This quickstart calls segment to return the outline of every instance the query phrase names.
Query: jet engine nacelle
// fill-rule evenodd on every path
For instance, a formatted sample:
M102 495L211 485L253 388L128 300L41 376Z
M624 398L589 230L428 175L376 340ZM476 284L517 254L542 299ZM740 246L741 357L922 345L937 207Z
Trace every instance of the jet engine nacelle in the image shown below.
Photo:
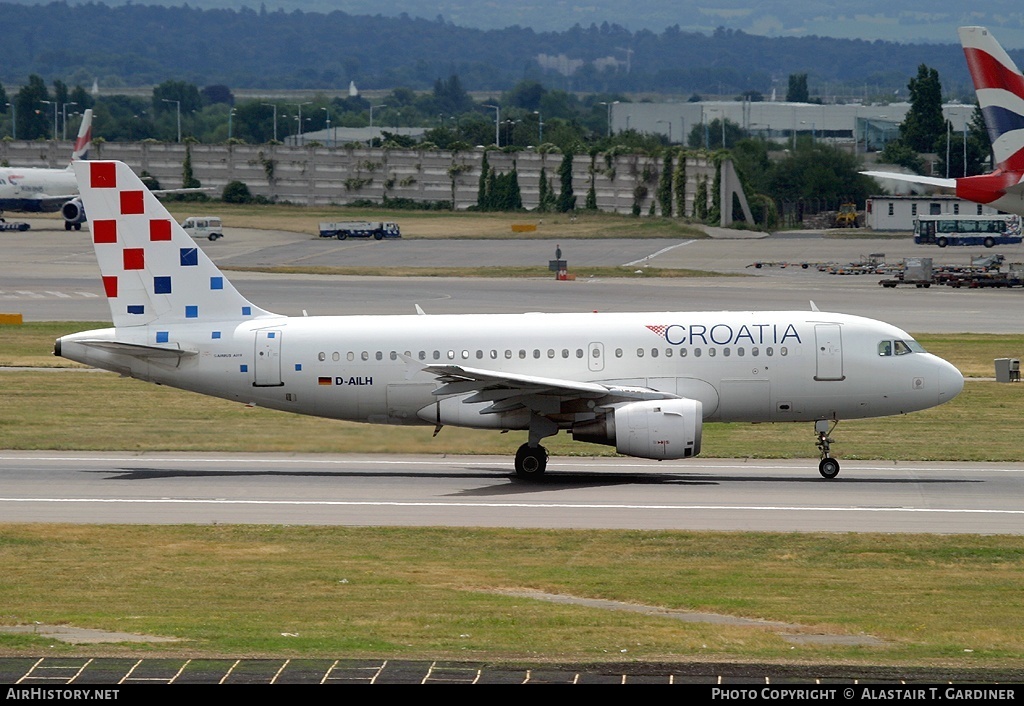
M86 216L84 206L80 199L76 198L65 202L61 209L61 214L65 222L65 230L80 230L82 225L86 220Z
M616 446L617 452L635 457L657 459L679 459L695 456L700 452L702 431L702 406L700 401L691 399L670 399L634 402L617 407L603 418L575 425L571 431L575 440Z

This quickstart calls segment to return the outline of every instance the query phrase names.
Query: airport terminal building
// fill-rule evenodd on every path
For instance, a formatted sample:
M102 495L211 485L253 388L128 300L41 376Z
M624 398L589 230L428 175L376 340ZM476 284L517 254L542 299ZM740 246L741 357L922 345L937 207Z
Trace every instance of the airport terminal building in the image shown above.
M795 137L805 135L827 140L838 145L848 145L854 152L877 151L899 134L899 127L910 108L910 103L892 103L885 105L795 103L767 101L704 101L700 102L644 102L634 103L614 102L609 107L609 125L612 132L632 130L644 133L665 135L671 142L684 143L695 125L708 125L722 118L741 127L746 133L781 142L792 141ZM975 109L973 104L950 103L943 106L944 117L949 120L954 131L962 132L970 121ZM717 137L704 132L708 145L715 146Z

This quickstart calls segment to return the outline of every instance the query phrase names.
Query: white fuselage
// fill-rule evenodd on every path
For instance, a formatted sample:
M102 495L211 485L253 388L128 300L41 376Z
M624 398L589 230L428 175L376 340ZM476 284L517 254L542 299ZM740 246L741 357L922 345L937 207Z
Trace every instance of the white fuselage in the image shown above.
M69 169L29 168L0 168L0 210L24 212L52 212L60 210L63 203L62 198L69 199L78 194L78 187L74 173Z
M873 417L905 413L934 406L953 398L962 388L963 376L948 362L919 350L883 357L884 341L911 341L907 333L885 323L854 316L814 312L655 312L622 314L426 315L414 316L274 317L239 322L126 327L73 334L59 340L59 355L154 382L271 408L352 421L399 424L444 424L503 429L528 429L528 412L481 413L488 403L464 403L465 394L434 396L440 383L422 367L452 365L494 372L652 389L700 401L704 421L799 421ZM141 358L79 341L114 340L145 345L154 341L195 353L183 358ZM594 415L579 400L547 414L563 429Z

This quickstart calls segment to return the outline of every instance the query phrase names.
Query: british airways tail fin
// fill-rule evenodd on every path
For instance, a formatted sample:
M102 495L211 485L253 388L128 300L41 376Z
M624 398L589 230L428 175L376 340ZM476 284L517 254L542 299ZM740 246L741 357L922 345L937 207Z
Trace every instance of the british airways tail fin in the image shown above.
M93 243L115 327L238 321L274 315L253 305L240 294L127 165L114 161L79 161L72 165L78 182L81 198L89 217Z
M1013 171L1024 171L1024 76L1013 61L985 27L960 27L958 32L991 142L996 165L1000 168Z
M71 161L87 160L91 146L92 132L92 125L93 109L85 109L77 138L74 145Z

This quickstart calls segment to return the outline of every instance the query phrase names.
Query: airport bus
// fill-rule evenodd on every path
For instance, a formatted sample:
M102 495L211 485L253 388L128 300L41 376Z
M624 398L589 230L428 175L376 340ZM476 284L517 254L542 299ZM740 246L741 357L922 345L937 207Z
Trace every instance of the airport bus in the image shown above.
M986 249L999 245L1019 244L1023 241L1020 216L1011 214L979 215L975 216L947 215L919 215L914 222L914 242L918 244L933 244L939 247L983 245Z

